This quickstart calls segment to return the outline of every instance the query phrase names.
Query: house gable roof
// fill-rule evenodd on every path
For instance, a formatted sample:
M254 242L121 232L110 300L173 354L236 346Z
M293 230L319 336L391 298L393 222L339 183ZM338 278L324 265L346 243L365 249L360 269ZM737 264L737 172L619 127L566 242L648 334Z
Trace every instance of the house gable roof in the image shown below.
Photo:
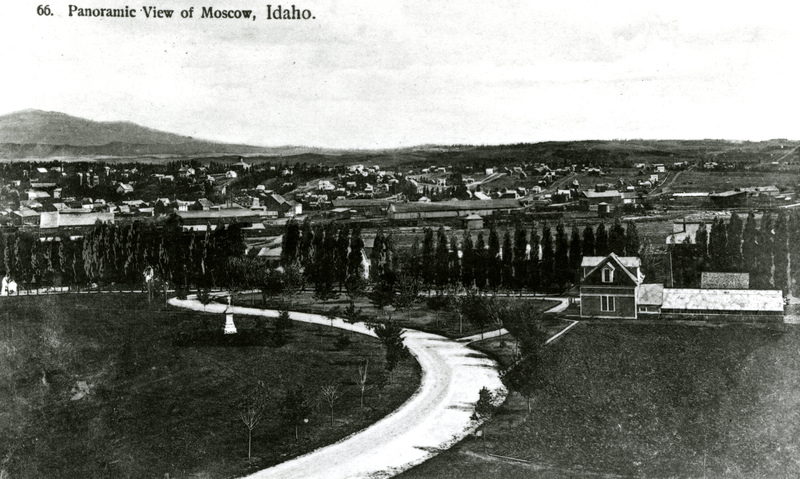
M612 253L616 258L618 263L621 264L627 268L637 268L641 266L641 261L639 257L627 256L620 257L613 253ZM584 256L581 263L581 267L595 267L605 260L609 256Z
M640 261L638 257L619 257L614 252L605 257L585 257L582 261L582 267L591 267L591 259L596 258L602 258L594 266L583 278L587 278L597 272L605 265L611 262L618 265L621 270L636 284L640 283L641 279L633 274L629 269L631 267L640 267ZM627 267L625 263L629 265Z

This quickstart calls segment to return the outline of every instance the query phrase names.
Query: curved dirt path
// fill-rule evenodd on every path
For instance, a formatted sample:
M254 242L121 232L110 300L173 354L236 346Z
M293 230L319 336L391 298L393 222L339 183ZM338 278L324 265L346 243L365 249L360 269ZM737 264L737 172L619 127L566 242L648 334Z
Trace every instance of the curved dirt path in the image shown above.
M477 428L480 423L470 419L481 388L485 386L491 390L504 389L499 377L497 364L483 354L468 348L464 344L436 335L413 330L405 330L404 341L421 366L422 374L420 387L411 398L398 409L371 426L336 443L316 450L305 455L248 476L253 479L278 478L383 478L390 477L423 462L455 444ZM226 310L235 314L258 315L277 318L278 311L214 304L205 307L206 312L222 313ZM293 320L330 326L330 320L320 315L293 312L289 315ZM373 336L373 332L361 324L350 325L339 318L332 322L335 327ZM195 299L179 300L172 298L169 304L203 312L203 305Z

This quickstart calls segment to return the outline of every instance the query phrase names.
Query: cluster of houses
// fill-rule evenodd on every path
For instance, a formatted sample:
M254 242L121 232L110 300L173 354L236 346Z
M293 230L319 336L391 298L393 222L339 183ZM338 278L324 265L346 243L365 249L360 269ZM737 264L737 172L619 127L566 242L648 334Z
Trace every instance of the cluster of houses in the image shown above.
M276 218L291 217L302 212L302 206L271 192L263 196L264 202L262 207L247 208L235 203L220 205L203 198L193 201L171 200L163 198L150 203L139 200L128 200L118 203L106 202L102 200L92 201L88 198L75 202L50 204L51 208L36 210L23 206L16 210L0 209L0 215L5 215L12 226L36 230L42 235L51 235L61 232L72 234L79 234L99 222L114 223L121 221L131 221L174 213L180 217L185 227L194 227L235 221L241 223L252 223Z
M397 176L402 176L390 171L382 171L379 166L366 167L361 164L348 166L344 172L340 172L334 179L318 179L316 188L308 191L296 192L294 200L308 209L331 209L333 201L345 199L371 199L377 196L388 196L393 185L399 183Z

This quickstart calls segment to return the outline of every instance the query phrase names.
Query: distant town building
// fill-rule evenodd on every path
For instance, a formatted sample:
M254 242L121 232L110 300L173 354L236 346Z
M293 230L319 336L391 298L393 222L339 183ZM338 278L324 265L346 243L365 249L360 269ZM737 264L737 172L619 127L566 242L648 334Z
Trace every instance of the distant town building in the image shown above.
M472 214L483 216L489 216L501 211L508 212L521 209L522 205L519 200L508 199L480 201L482 200L421 203L417 202L401 203L394 203L389 206L388 217L392 220L405 220L438 218L468 216Z

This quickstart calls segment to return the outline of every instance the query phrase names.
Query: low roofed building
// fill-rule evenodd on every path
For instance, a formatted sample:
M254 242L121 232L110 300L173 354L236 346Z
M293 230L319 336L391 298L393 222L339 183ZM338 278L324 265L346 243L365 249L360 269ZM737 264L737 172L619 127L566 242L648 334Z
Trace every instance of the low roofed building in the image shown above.
M665 288L661 310L662 314L684 316L718 316L722 315L733 316L774 317L782 320L784 312L784 301L782 291L778 290L740 290L718 289L682 289Z
M394 203L389 206L388 215L390 220L404 220L467 216L474 214L486 217L501 211L507 212L521 209L522 205L518 199L499 199L497 200L487 200L455 201L422 203L418 202L400 203Z
M749 289L749 273L735 273L713 272L701 272L701 289Z

